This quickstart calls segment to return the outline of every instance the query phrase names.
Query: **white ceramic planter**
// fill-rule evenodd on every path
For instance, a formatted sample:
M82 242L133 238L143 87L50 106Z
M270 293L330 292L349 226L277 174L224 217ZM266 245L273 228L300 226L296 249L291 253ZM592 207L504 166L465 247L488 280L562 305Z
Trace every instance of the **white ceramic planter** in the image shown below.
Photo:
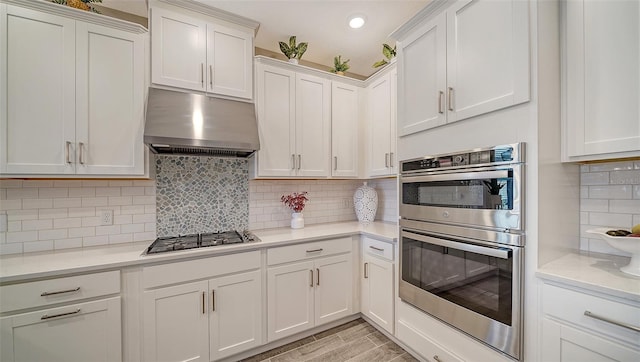
M364 182L362 186L358 187L355 192L353 197L355 210L357 217L360 222L370 222L374 221L377 209L378 203L378 198L377 193L374 188L367 185L367 182Z
M304 218L303 213L298 213L294 212L293 214L292 212L291 227L292 229L296 229L303 228L304 226Z

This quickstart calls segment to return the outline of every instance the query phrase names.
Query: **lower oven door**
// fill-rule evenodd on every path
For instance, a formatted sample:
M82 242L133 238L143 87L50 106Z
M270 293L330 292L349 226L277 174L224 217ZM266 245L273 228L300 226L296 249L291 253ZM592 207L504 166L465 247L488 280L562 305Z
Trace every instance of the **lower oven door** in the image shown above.
M521 359L522 327L521 303L522 247L507 246L452 236L448 236L403 228L401 232L401 252L400 259L401 277L399 285L400 298L439 319L484 342L492 347L517 360Z

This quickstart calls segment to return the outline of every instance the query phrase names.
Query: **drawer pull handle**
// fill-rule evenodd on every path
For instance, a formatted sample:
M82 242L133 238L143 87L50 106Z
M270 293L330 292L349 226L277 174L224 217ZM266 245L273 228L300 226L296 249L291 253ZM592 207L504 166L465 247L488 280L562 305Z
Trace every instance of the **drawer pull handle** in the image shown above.
M41 296L48 296L61 294L77 292L78 291L82 288L79 287L75 287L77 288L65 290L52 292L45 292L41 293Z
M369 246L369 248L370 248L377 251L384 252L384 250L385 249L372 246Z
M364 264L364 278L367 279L368 277L368 264L366 261Z
M201 300L202 306L202 314L206 314L205 300L206 296L206 292L202 292Z
M323 248L318 248L320 249L307 250L306 252L308 253L319 252L323 251Z
M215 290L212 290L212 311L216 312L215 311Z
M433 358L436 362L442 362L442 360L437 356L439 355L434 355Z
M451 87L449 87L448 90L448 110L450 111L454 111L454 107L453 100L454 94L453 96L454 89Z
M71 164L72 162L70 158L70 156L71 150L70 152L71 143L70 141L66 141L65 146L65 156L66 162L67 164Z
M442 109L443 103L444 93L443 91L439 91L438 104L438 112L441 114L445 113L444 112L443 107Z
M313 287L313 270L310 269L309 272L310 270L310 287Z
M320 284L320 272L319 268L316 269L317 273L317 280L316 285L319 286Z
M584 314L585 316L602 321L619 326L625 328L629 329L636 332L640 332L640 327L636 327L636 326L621 322L610 319L609 318L597 315L589 311L585 311Z
M41 317L41 320L45 320L55 318L73 315L81 312L81 309L76 309L75 311L64 313L52 315L48 315L46 314Z

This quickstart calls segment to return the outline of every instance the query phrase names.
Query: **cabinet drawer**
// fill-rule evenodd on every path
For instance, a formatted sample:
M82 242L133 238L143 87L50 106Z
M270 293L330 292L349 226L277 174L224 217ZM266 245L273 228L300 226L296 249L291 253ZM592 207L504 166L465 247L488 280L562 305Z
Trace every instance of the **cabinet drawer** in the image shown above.
M143 285L145 289L186 282L249 270L260 268L261 264L260 259L260 251L247 252L213 257L151 266L143 268Z
M639 333L612 323L596 319L585 315L585 311L589 311L594 315L640 328L640 306L607 299L597 296L576 291L549 284L544 284L543 295L543 309L545 314L606 335L624 341L640 347Z
M113 294L120 293L120 271L105 272L74 276L70 277L8 285L0 287L0 312L6 312L84 299Z
M394 254L393 250L394 248L392 244L378 240L372 239L368 237L363 237L363 248L364 252L368 254L377 256L390 261L394 261Z
M289 246L272 248L267 250L267 259L268 265L272 265L295 261L335 254L350 252L352 249L352 241L351 237L346 237L344 238L334 239L307 243Z
M398 321L397 328L397 337L406 344L421 355L427 358L428 361L456 362L462 362L463 360L454 355L416 329L402 321Z

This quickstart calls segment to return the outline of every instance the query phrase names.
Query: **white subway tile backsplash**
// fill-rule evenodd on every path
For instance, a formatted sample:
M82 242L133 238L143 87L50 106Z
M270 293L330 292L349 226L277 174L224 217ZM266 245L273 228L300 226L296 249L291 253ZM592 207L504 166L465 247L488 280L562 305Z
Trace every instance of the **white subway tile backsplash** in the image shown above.
M53 219L54 223L53 227L57 229L58 228L66 228L64 229L81 227L82 225L82 218L59 218L57 219Z
M640 184L640 170L634 170L632 171L621 171L611 172L610 179L610 184Z
M96 216L96 209L92 207L80 207L76 208L69 208L68 211L68 217L87 217Z
M139 223L156 222L156 215L154 214L142 214L140 215L132 215L132 223Z
M49 188L53 187L55 181L51 180L46 180L48 181L42 180L23 180L22 185L23 188L29 188L33 187L40 188Z
M114 206L131 205L132 203L132 196L119 196L117 197L109 197L108 200L108 205L110 206Z
M154 230L149 232L136 233L135 232L133 236L133 240L134 242L143 241L153 241L156 237L155 227Z
M7 189L0 189L0 200L6 200L7 198Z
M581 186L600 185L609 185L609 172L598 172L596 173L581 173Z
M23 186L23 181L21 180L0 180L0 188L6 189L13 188L22 188Z
M69 188L68 193L69 197L80 197L84 198L95 197L95 188L89 187L78 187L76 188Z
M82 197L82 207L95 207L108 206L108 197Z
M630 185L608 185L606 186L603 185L599 186L588 186L588 198L593 199L630 199L632 195L633 187Z
M591 212L609 212L609 200L589 199L582 199L581 202L581 210Z
M593 172L609 171L632 170L633 168L633 162L629 161L628 162L618 162L602 163L594 164L590 165L590 171Z
M155 196L133 196L132 199L132 203L138 205L154 205L156 201L156 200Z
M81 220L81 227L91 227L100 226L101 224L101 218L97 216L94 216L90 217L84 217L80 218Z
M31 209L29 210L9 210L7 211L7 215L8 221L25 220L29 220L38 219L38 213L40 212L36 209Z
M83 247L82 246L83 240L82 238L71 238L67 239L64 239L54 240L54 250L58 250Z
M23 208L26 209L49 209L53 208L53 199L49 198L41 198L39 199L24 199L23 202Z
M589 165L589 168L581 167L581 176L580 233L581 237L580 250L618 255L628 256L630 255L611 247L604 241L584 231L600 227L629 229L634 225L640 223L640 173L639 162L625 161ZM589 188L587 192L582 191L585 187ZM607 206L605 211L605 202Z
M121 191L119 187L96 187L95 190L95 196L112 197L122 196L121 195Z
M39 197L42 198L65 198L69 197L68 190L68 188L39 188Z
M68 237L71 238L82 237L91 236L95 236L95 227L80 227L78 228L69 228L68 231Z
M609 208L610 212L617 213L629 213L631 214L636 213L640 213L640 200L611 200Z
M22 199L19 199L15 200L2 200L0 203L0 211L14 210L18 210L22 209Z
M19 254L23 253L23 244L21 243L10 243L8 244L0 244L0 254L4 255L15 254Z
M38 198L38 188L18 188L14 189L6 189L6 196L7 200L28 199L34 199Z
M39 220L26 220L22 222L22 230L24 231L39 230L49 229L53 228L53 219L41 219Z
M132 215L114 215L113 222L114 225L116 225L131 224L132 222Z
M118 233L119 234L110 234L109 237L109 244L117 244L124 243L133 242L133 234L130 233L126 234L122 234Z
M124 196L141 196L145 195L145 188L143 187L135 187L131 186L133 187L122 187L121 190L121 195Z
M121 207L121 214L123 215L144 214L145 212L145 206L143 205L127 205Z
M109 226L99 226L95 227L95 234L96 236L105 235L111 235L120 234L121 230L121 229L120 225L111 225Z
M112 187L128 187L133 186L133 181L121 180L117 180L113 181L109 181L109 186Z
M124 233L134 233L145 232L145 224L127 224L125 225L121 225L121 232Z
M22 230L22 221L8 221L7 226L7 231L10 232L17 232ZM1 234L7 236L5 235L7 234L3 233Z
M7 243L21 242L22 243L30 241L37 241L38 239L38 232L36 231L22 231L18 232L7 232L6 235L6 239Z
M102 235L100 236L87 236L82 238L83 240L83 247L100 246L109 244L109 240L108 235Z
M41 240L48 240L63 239L68 237L68 233L67 229L52 229L48 230L42 230L38 231L38 239Z
M27 242L23 243L23 249L25 253L32 252L36 252L49 251L53 250L53 240L46 240L44 241L39 241Z
M104 180L83 180L82 183L82 187L107 187L108 185L108 181Z
M64 208L60 208L56 209L50 208L52 209L43 209L33 210L37 212L37 217L41 219L49 219L66 218L68 215L68 210L70 209Z
M54 199L54 202L53 207L56 208L70 208L81 207L81 198L61 198L57 199Z
M82 185L82 181L80 180L55 180L54 183L54 187L66 188L73 187L81 187Z

